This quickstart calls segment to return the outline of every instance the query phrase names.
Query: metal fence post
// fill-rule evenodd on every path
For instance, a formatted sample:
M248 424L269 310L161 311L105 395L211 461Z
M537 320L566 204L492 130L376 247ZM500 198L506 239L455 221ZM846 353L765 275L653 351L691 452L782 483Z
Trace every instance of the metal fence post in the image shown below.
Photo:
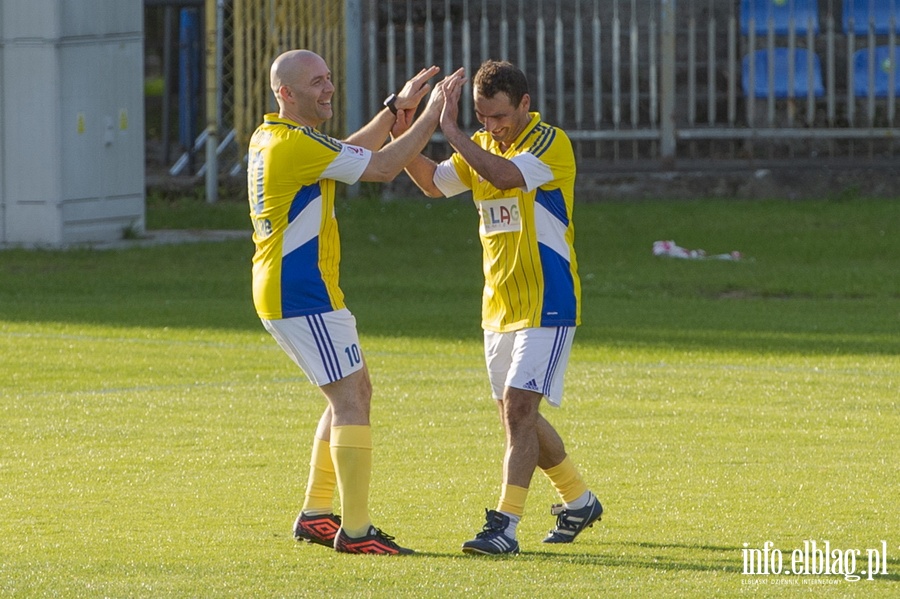
M660 152L663 162L670 163L674 161L676 150L675 120L676 64L675 48L676 28L676 0L661 0L661 9L660 13L661 23L660 99L660 119L661 125Z
M362 128L364 122L363 109L364 101L362 60L363 62L362 39L363 32L361 0L346 0L344 16L344 33L345 47L344 51L345 69L346 130L344 134L349 135ZM348 187L347 191L348 197L358 197L360 186L356 184ZM375 71L374 56L369 56L373 63L370 69ZM369 17L377 22L377 14Z
M218 96L219 85L218 68L220 54L218 50L220 27L218 4L216 0L207 0L205 6L206 34L206 114L207 121L205 190L206 189L206 203L216 203L218 199L218 162L217 149L219 141Z

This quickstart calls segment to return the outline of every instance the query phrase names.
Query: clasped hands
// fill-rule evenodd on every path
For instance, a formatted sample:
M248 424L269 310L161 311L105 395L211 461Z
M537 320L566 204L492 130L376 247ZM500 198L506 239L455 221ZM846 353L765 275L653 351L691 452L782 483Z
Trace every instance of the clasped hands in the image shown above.
M467 81L464 68L457 69L435 85L433 90L428 81L440 71L440 67L432 66L421 70L405 84L396 97L395 104L397 111L395 122L391 130L391 136L395 138L404 133L411 125L420 102L430 90L432 92L423 114L424 118L437 118L442 129L453 127L457 127L458 105L462 90Z

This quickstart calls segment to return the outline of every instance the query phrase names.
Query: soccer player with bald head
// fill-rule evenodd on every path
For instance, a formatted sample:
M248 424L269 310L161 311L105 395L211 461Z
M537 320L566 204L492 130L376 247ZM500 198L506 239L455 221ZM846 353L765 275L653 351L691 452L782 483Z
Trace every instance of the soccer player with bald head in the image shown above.
M427 81L437 74L438 67L425 68L385 101L385 107L370 122L344 140L336 140L317 129L334 114L332 73L322 56L308 50L292 50L277 57L271 66L270 83L280 111L266 115L250 140L248 159L248 194L256 248L252 263L254 305L263 325L287 354L323 392L327 403L316 428L305 501L294 527L294 537L347 553L412 554L372 524L367 505L372 466L372 440L369 417L372 389L353 314L347 309L339 283L340 244L334 207L336 182L391 181L423 149L437 126L446 93L463 83L462 71L451 74L432 88ZM422 115L411 124L415 109L431 90ZM341 515L333 514L332 503L335 490L340 494ZM393 130L397 135L390 143L384 144Z

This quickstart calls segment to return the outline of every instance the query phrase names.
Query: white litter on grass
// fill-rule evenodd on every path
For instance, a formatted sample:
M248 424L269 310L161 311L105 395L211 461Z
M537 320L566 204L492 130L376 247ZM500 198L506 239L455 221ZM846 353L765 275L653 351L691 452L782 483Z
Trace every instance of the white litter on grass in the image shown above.
M704 260L717 260L738 261L746 259L740 251L734 251L727 253L709 255L702 249L688 249L678 246L673 240L666 240L653 242L653 254L656 256L661 256L681 259Z

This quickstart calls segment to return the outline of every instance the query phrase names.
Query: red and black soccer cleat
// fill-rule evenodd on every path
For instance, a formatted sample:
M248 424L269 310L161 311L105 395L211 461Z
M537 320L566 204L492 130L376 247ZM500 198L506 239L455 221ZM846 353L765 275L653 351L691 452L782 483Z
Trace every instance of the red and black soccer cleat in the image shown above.
M335 537L334 546L335 550L342 553L363 554L398 555L414 554L413 550L401 547L393 541L394 538L371 525L368 532L364 537L354 538L349 536L341 529Z
M296 519L293 530L294 537L299 541L304 541L322 545L328 547L333 547L335 537L341 525L341 517L333 514L328 514L313 516L307 516L302 513Z

